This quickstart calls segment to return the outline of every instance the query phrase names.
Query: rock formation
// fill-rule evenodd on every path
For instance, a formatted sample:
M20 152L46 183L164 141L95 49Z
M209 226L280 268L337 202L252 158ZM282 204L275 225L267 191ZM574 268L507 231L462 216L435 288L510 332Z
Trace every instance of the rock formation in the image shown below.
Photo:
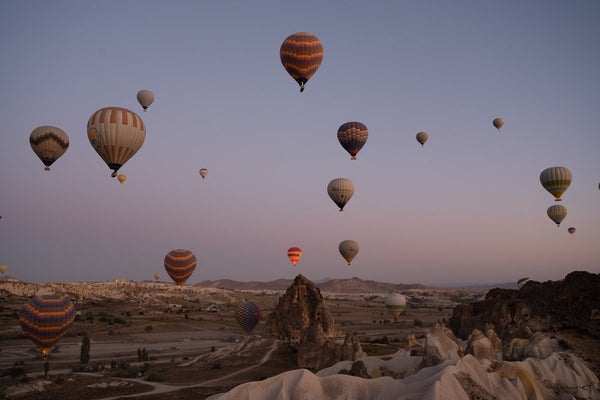
M359 357L365 355L357 338L348 333L342 341L342 332L336 331L333 319L318 288L310 280L298 274L293 283L281 297L273 312L267 318L262 333L263 338L273 338L290 342L298 351L298 367L318 370L329 366L343 360L355 360Z

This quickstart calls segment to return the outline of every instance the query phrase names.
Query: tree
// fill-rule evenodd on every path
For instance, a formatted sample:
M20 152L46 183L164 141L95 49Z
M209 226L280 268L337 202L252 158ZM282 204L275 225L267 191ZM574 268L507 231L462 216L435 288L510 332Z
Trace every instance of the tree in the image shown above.
M44 373L46 377L48 375L49 367L50 369L49 362L49 361L46 361L44 365Z
M90 358L90 340L86 332L83 337L82 342L80 354L80 360L81 364L86 364L89 362Z

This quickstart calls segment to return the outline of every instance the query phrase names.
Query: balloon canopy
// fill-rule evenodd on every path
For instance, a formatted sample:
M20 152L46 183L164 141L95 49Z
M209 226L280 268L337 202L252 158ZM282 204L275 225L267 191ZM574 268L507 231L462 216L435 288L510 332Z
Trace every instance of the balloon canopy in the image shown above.
M354 186L352 182L348 179L344 178L338 178L331 180L327 187L327 191L329 196L340 209L342 212L344 207L353 195L354 191Z
M493 126L498 130L500 130L502 127L504 123L504 120L501 118L495 118L493 121Z
M312 77L319 67L323 58L323 48L321 43L317 37L309 33L301 32L288 36L283 42L280 49L280 59L285 69L300 86L300 92L303 92L305 83Z
M247 334L250 334L262 318L262 311L261 307L257 304L250 301L245 302L245 303L238 305L235 311L235 318L238 323Z
M389 313L393 315L396 321L400 314L404 309L406 304L406 300L404 296L398 293L390 293L384 298L384 302L385 306Z
M561 201L561 197L571 184L572 180L572 175L569 169L565 167L558 166L548 168L542 171L540 175L540 182L545 189L555 197L555 201Z
M351 262L358 253L359 251L359 245L356 241L352 240L343 240L339 245L339 251L343 258L347 261L348 265L351 265Z
M147 108L152 104L154 100L154 93L148 90L140 90L137 94L137 99L140 104L143 108L144 111L147 111Z
M560 205L551 205L547 210L547 214L549 218L557 224L557 226L560 226L560 224L567 214L567 210L564 206Z
M193 252L183 249L176 249L171 251L165 256L164 263L165 269L177 286L181 288L194 271L197 264L196 258Z
M419 143L423 146L425 146L424 145L428 139L429 136L426 132L422 131L418 133L417 132L416 138Z
M368 138L368 129L362 122L346 122L339 127L337 133L337 138L341 145L351 156L352 160L356 159L357 154L365 144Z
M43 295L33 297L21 308L19 321L24 332L34 343L41 352L45 356L50 352L60 338L65 334L75 317L75 308L70 300L59 295Z
M45 166L45 170L49 171L52 164L65 153L69 145L69 139L66 133L59 128L52 126L40 126L32 131L29 138L30 144L34 152L38 156Z
M199 170L199 173L203 180L207 176L208 172L209 171L205 168L203 168Z

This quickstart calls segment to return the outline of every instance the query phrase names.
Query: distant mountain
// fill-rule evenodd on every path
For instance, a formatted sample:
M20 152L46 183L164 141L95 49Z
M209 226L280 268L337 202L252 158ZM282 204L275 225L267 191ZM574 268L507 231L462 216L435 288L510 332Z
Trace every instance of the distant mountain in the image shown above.
M355 277L348 279L335 279L329 278L317 281L319 288L323 291L345 293L378 293L396 291L400 291L410 289L425 289L429 287L419 284L396 284L369 280L365 280ZM281 279L265 282L253 281L243 282L226 279L222 280L212 281L208 280L197 283L193 286L238 290L286 290L292 283L293 279Z
M450 285L444 286L445 288L462 289L466 289L472 291L477 291L479 292L486 291L497 288L504 289L510 289L517 290L518 288L516 282L505 282L501 283L476 284L454 285Z

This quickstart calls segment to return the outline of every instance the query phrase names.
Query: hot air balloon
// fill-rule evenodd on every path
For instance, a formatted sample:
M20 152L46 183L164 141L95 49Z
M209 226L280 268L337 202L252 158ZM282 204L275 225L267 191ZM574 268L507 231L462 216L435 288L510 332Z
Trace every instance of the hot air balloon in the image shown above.
M572 179L572 175L569 169L565 167L551 167L542 171L540 175L540 181L543 187L555 197L555 201L561 201L561 196L567 189L571 183Z
M5 265L1 265L0 267L0 271L3 275L6 272L7 268L7 266Z
M60 338L65 334L75 317L75 308L69 299L58 295L43 295L32 297L24 307L20 311L20 316L19 321L24 332L35 344L42 353L44 358L50 352Z
M235 318L238 323L247 334L250 334L252 331L260 321L262 317L262 311L260 306L253 302L248 301L244 303L239 305L238 305L235 311Z
M156 281L160 280L161 276L161 274L159 273L155 273L154 276L155 280L158 280Z
M137 99L140 104L143 108L144 112L146 112L148 107L153 103L154 99L154 95L151 91L147 90L140 90L137 94Z
M571 236L574 236L576 232L576 228L572 227L570 227L569 226L568 231Z
M547 214L549 218L557 224L557 226L560 226L561 221L565 218L567 214L567 210L564 206L560 205L551 205L547 210Z
M339 251L343 258L347 261L348 265L351 265L351 262L358 253L359 251L359 245L356 241L350 240L343 240L339 245Z
M518 280L517 283L518 289L520 289L528 282L532 280L528 277L526 277Z
M426 132L422 131L418 133L417 132L416 138L419 143L423 146L425 146L424 145L428 139L429 136Z
M300 32L288 36L283 42L280 49L280 55L281 61L285 69L300 86L300 92L303 92L305 83L310 79L320 66L323 56L323 48L321 43L317 37L308 33Z
M404 296L398 293L390 293L384 298L384 302L385 306L389 313L393 315L395 321L397 321L400 314L404 309L406 304L406 300Z
M146 130L144 123L137 114L124 108L114 107L107 107L96 111L90 118L87 125L88 139L93 147L113 172L111 176L116 177L118 171L141 147L145 140Z
M344 207L353 195L354 191L354 186L352 182L348 179L344 178L336 178L331 181L328 185L327 190L329 196L340 209L342 212Z
M365 144L368 138L368 129L362 122L346 122L339 127L337 133L337 138L342 146L351 156L352 160L356 159L357 154Z
M126 180L126 175L121 174L120 173L117 177L118 180L121 184L125 182Z
M50 126L40 126L32 131L29 138L30 144L34 152L41 160L45 166L45 170L49 171L52 164L65 153L69 145L69 139L66 133L62 130L56 127Z
M169 252L165 257L164 262L164 266L168 274L179 288L183 286L185 282L192 274L196 267L197 261L193 252L183 249L177 249Z
M295 266L302 256L302 251L300 248L296 247L292 247L287 250L287 255L290 260L294 266Z
M502 127L504 123L504 120L501 118L495 118L493 121L493 126L499 131Z
M207 176L208 172L208 170L204 168L203 168L199 170L199 173L203 180ZM217 179L218 181L218 178Z

